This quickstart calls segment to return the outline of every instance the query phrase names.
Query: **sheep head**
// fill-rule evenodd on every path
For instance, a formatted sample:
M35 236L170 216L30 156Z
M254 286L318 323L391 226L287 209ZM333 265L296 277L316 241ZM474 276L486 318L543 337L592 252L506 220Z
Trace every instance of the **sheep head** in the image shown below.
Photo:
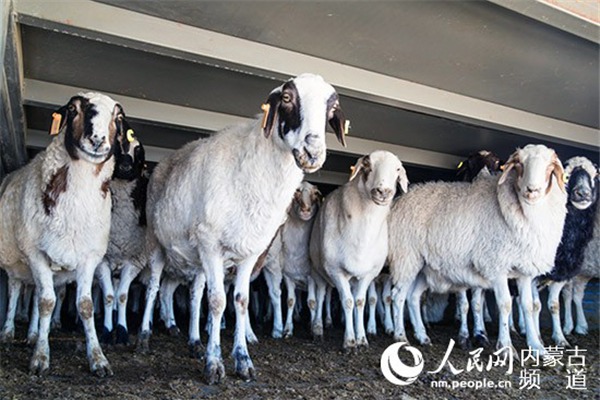
M263 132L268 139L276 129L277 134L292 151L297 166L305 172L311 173L322 167L326 157L325 126L329 122L339 140L345 147L344 128L346 124L344 116L339 104L338 96L334 88L323 80L321 76L310 74L302 74L272 91L265 104L265 114L263 124Z
M586 209L597 201L598 193L597 179L598 173L597 167L588 159L584 157L573 157L565 162L564 179L567 185L568 200L574 207L580 210Z
M110 97L97 93L81 93L71 98L68 103L57 110L54 115L60 115L60 125L57 131L65 131L65 146L71 158L75 160L81 159L94 164L101 164L112 156L117 135L123 135L123 127L124 113L122 107Z
M408 189L408 180L406 172L400 160L393 154L389 152L378 150L360 158L352 170L350 181L352 181L360 174L362 178L358 183L359 187L369 196L373 202L379 205L386 206L390 204L396 192L397 184L406 193Z
M145 152L143 146L137 139L133 130L125 120L123 120L123 133L117 136L114 149L115 161L115 168L113 174L113 179L120 179L130 181L134 180L142 176L145 166Z
M493 175L500 171L502 163L501 159L495 153L485 150L480 150L480 151L470 154L467 159L463 161L459 164L456 176L461 180L470 182L481 173L485 173Z
M293 198L292 207L293 213L299 218L304 221L309 221L315 216L322 202L323 197L317 187L307 182L302 182L296 191Z
M517 149L510 157L504 167L504 171L498 181L498 185L502 185L511 173L516 175L514 182L518 195L526 204L533 205L542 200L551 191L553 184L553 176L556 181L560 189L565 192L563 177L564 171L561 163L554 150L550 149L543 145L528 145L521 149Z

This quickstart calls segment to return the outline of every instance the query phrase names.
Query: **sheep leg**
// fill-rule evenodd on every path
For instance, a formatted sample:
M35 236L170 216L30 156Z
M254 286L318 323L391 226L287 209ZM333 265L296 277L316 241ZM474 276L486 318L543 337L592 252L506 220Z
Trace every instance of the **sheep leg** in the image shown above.
M409 343L407 338L404 321L404 307L412 281L408 283L403 282L397 284L392 291L394 319L394 340L398 342L404 342Z
M392 317L392 311L391 307L392 301L392 282L391 278L387 278L384 283L382 293L384 308L384 326L386 334L391 335L394 333L394 325Z
M293 336L293 331L294 327L293 316L294 311L296 302L295 283L293 280L286 276L284 276L284 279L287 290L287 308L286 321L283 335L286 338Z
M517 279L517 284L519 292L520 304L524 316L526 331L527 343L530 348L538 351L540 356L544 354L544 347L541 342L534 318L534 306L532 290L532 278L523 276Z
M5 342L11 341L14 339L15 329L14 321L19 298L21 293L23 284L21 280L14 279L9 276L8 279L8 292L9 296L8 307L2 332L0 336L0 341Z
M250 315L248 312L246 315L245 323L246 335L246 339L247 343L253 344L257 344L258 343L258 339L256 335L253 330L251 323Z
M502 278L493 283L493 288L499 313L499 330L496 349L504 349L513 353L513 356L518 358L518 353L514 348L511 341L508 320L512 306L512 300L508 285L508 281L506 278ZM528 286L530 291L531 286ZM524 295L520 292L522 297Z
M583 300L585 292L585 288L588 282L592 278L583 276L577 276L574 278L573 291L573 297L576 309L577 323L575 328L575 332L581 335L586 335L588 332L588 325L583 308Z
M107 261L104 259L96 269L95 276L98 280L103 295L104 311L104 320L103 331L100 338L100 342L104 344L111 344L113 340L112 336L113 326L113 317L114 293L114 289L112 283L112 273Z
M552 319L553 331L552 338L557 346L568 347L570 346L563 333L560 318L560 306L559 299L560 293L566 282L552 282L548 287L548 295L547 306L551 313Z
M332 295L333 287L328 285L326 285L325 298L324 302L325 312L325 327L329 328L333 326L332 313L331 307L332 305Z
M562 297L564 306L564 314L563 333L566 335L570 335L573 330L573 315L572 310L573 296L574 280L570 280L563 288L561 292Z
M282 275L278 265L276 264L274 269L266 268L263 271L268 288L270 299L273 306L273 320L272 337L278 339L283 336L282 311L281 306L281 289ZM289 296L289 286L288 288L288 298Z
M37 254L29 259L29 263L35 282L39 296L39 304L38 308L40 317L39 324L39 333L38 338L30 364L30 369L31 373L39 375L47 373L50 361L50 353L48 337L50 324L51 315L55 305L56 297L53 285L53 275L46 259L42 254Z
M203 273L197 273L192 282L190 289L190 305L189 328L189 339L188 343L191 353L194 358L201 358L204 350L201 342L200 333L200 321L201 303L206 282L206 278ZM175 321L173 316L173 325L176 329ZM173 306L171 301L171 310L173 310Z
M139 270L134 267L131 263L126 263L121 272L121 277L116 295L118 300L117 311L117 322L116 343L127 345L129 342L127 320L127 306L129 289L132 281L139 274Z
M483 309L484 305L483 301L484 299L484 293L483 289L477 288L472 291L471 305L473 310L474 325L473 330L473 334L475 341L476 345L480 347L488 347L490 344L487 334L485 326L485 321ZM468 327L467 329L467 335L468 333Z
M385 309L383 295L383 284L378 282L375 286L377 296L376 311L380 324L383 325L385 324Z
M27 337L27 344L34 347L37 342L39 334L39 324L40 320L39 307L39 294L36 287L33 293L33 305L29 325Z
M354 300L350 284L346 278L335 274L332 279L338 291L344 313L345 332L344 337L343 347L346 352L353 350L356 346L356 339L353 322Z
M210 324L208 341L205 354L206 362L204 374L208 384L212 384L219 383L225 376L225 372L221 354L220 337L220 322L226 306L226 295L224 283L224 277L223 260L217 255L209 251L200 251L201 262L206 279L208 308Z
M477 290L481 290L482 294L481 295L482 308L483 318L484 322L488 323L492 322L492 318L489 309L483 290L484 289L475 289ZM511 321L512 319L512 314L511 316ZM513 325L511 322L511 326Z
M33 296L34 286L27 284L22 289L17 308L17 313L15 317L16 321L27 322L29 321L29 314L31 302Z
M60 329L62 325L61 322L61 317L62 307L66 294L66 285L61 285L60 287L56 288L57 298L56 304L52 315L51 322L51 328L52 330L56 329Z
M356 347L368 347L368 341L366 337L364 319L364 315L367 291L375 276L367 276L358 281L355 292L354 299L356 314L354 321L355 328L356 342Z
M533 308L533 316L534 324L539 340L543 346L543 341L541 336L540 323L539 318L540 320L541 308L542 306L537 285L537 280L532 280L531 290L532 294Z
M83 325L86 336L87 352L91 372L100 377L109 376L113 374L110 366L100 346L94 324L94 311L91 293L94 274L98 262L80 267L77 271L77 276L76 280L77 284L76 298L78 313ZM41 317L40 326L40 338L42 337L43 317L42 311L44 306L40 303L40 313ZM109 310L112 316L112 305ZM42 295L41 302L45 299Z
M137 343L137 350L143 352L149 351L149 339L151 335L151 324L157 293L159 289L160 279L165 264L164 255L160 249L156 249L151 255L149 261L149 266L151 273L146 292L146 302Z
M235 278L234 293L234 300L236 319L236 326L234 334L234 341L232 355L234 359L236 374L246 382L254 378L254 367L247 349L246 334L250 278L253 267L257 260L258 256L252 256L240 264Z
M425 290L427 290L427 283L422 275L418 275L411 288L408 298L408 305L409 315L414 328L414 335L421 345L431 345L431 341L427 334L425 326L424 326L420 310L421 297Z
M368 291L369 317L367 327L367 334L375 336L377 333L376 312L378 301L378 297L377 292L374 280L369 284Z
M520 305L520 296L516 296L516 301L518 312L518 319L519 333L524 336L526 335L526 331L524 313Z
M173 336L177 336L180 332L176 324L173 305L174 301L174 293L180 282L172 278L165 277L159 287L159 291L160 317L169 333Z
M460 290L456 296L458 307L460 311L460 325L458 338L458 342L459 346L463 349L468 349L470 346L469 339L468 316L469 308L469 304L466 290ZM480 294L476 294L476 290L472 290L472 299ZM475 310L472 311L475 313Z

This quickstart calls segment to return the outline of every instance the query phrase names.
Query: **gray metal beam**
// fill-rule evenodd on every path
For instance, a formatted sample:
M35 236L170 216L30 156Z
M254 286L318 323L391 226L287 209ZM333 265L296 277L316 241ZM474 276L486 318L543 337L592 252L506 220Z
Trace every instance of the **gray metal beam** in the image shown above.
M55 29L68 34L82 35L95 40L103 40L117 45L134 47L163 54L172 55L195 61L209 62L218 67L238 69L243 72L279 79L310 71L321 74L342 93L375 102L402 108L540 139L547 139L589 147L598 147L598 131L592 128L539 115L473 98L303 54L205 30L87 0L80 0L75 8L70 1L56 1L51 8L45 2L18 0L17 5L20 22L49 29Z

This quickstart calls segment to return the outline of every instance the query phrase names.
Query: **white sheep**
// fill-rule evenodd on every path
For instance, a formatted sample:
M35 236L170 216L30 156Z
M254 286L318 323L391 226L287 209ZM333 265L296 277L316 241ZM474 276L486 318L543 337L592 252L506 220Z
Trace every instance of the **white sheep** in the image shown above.
M157 293L160 274L165 265L183 275L205 274L209 311L213 321L220 321L225 307L224 277L227 269L236 264L234 296L236 320L233 354L237 374L244 379L250 379L254 374L254 367L247 350L245 321L247 312L250 275L257 260L270 243L282 221L294 192L302 180L305 172L314 172L322 166L326 156L325 129L328 120L342 143L345 123L334 88L317 75L303 74L285 83L271 92L264 107L265 113L263 117L246 124L229 127L207 138L195 141L183 147L158 165L150 179L147 210L148 224L149 264L152 274L147 293L147 304L153 304ZM211 326L207 348L205 375L210 384L218 382L224 377L224 368L221 356L219 323ZM150 334L148 306L143 318L140 336L142 340L147 340Z
M535 330L532 312L531 282L533 278L552 269L566 214L566 196L562 179L563 168L555 152L542 145L529 145L512 153L501 176L482 176L472 183L458 182L432 182L414 187L394 204L390 217L390 270L394 280L395 324L395 340L406 341L403 316L404 302L410 290L408 306L416 337L422 345L430 342L421 318L419 305L421 293L428 287L435 292L475 287L493 288L500 313L498 348L508 347L513 350L509 332L508 318L511 308L511 300L507 280L511 276L517 279L522 307L526 312L528 346L543 353L543 346Z
M317 187L307 182L302 182L295 193L286 222L282 226L268 253L263 272L269 291L270 298L274 309L272 337L277 338L293 336L293 313L296 302L295 289L297 285L306 289L310 274L309 241L314 219L322 200L322 196ZM285 330L282 321L281 298L281 283L284 279L287 290L287 313L285 325Z
M368 346L364 325L364 309L367 289L374 278L378 276L384 265L388 250L387 218L398 183L406 193L408 184L406 173L399 159L394 155L386 151L376 151L359 159L348 182L328 195L318 213L314 223L310 241L310 253L313 280L316 287L316 306L321 307L327 282L335 286L339 293L345 319L344 349L351 350L358 346ZM312 322L313 335L317 337L322 336L322 322L318 310ZM357 313L355 319L353 316L355 305ZM315 306L310 301L309 307Z
M52 131L59 132L45 151L41 152L27 165L8 176L0 189L0 264L12 279L34 281L39 299L39 335L29 369L35 373L45 373L49 368L49 349L48 336L51 315L55 305L54 282L73 280L77 282L77 307L87 337L87 354L92 372L102 376L113 373L99 345L94 325L91 289L95 269L107 250L110 225L111 196L108 188L114 165L113 148L116 137L122 134L123 112L121 106L109 97L96 93L82 93L74 97L55 113L57 123Z

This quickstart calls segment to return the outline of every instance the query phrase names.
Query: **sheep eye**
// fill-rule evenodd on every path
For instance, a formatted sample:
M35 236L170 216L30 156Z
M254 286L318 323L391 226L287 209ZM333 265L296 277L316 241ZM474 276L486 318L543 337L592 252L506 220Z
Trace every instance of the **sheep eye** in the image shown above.
M284 103L288 103L291 102L291 95L288 93L284 93L282 96L282 100Z
M73 104L69 104L67 108L70 113L75 113L76 109L74 105Z

